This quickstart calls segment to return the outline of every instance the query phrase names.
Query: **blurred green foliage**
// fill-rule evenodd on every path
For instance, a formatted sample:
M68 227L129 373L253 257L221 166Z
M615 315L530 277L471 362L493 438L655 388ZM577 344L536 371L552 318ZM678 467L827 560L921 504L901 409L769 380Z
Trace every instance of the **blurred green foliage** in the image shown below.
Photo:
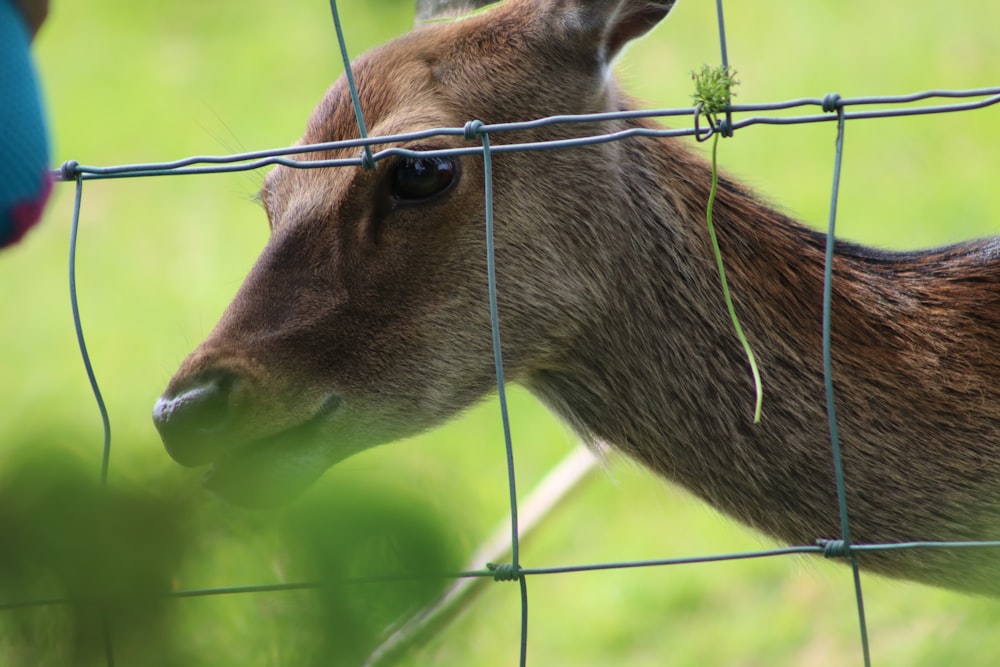
M0 652L6 665L108 665L108 651L117 664L163 665L218 664L219 651L191 655L178 631L191 617L192 599L174 599L178 578L189 566L198 569L208 540L218 539L217 514L233 508L199 502L180 487L152 490L134 484L105 488L81 461L66 452L42 448L24 449L5 463L0 484ZM318 492L290 508L267 516L247 514L234 520L254 536L234 537L223 549L238 549L267 539L287 582L317 584L256 594L290 598L281 621L267 620L300 665L359 664L378 646L386 628L434 600L448 580L443 574L456 571L462 565L456 540L438 515L429 511L424 501L394 484L357 480ZM226 622L212 631L225 633Z
M303 580L324 582L318 593L319 616L313 630L322 639L318 656L312 656L308 664L361 664L380 643L387 629L437 598L448 579L443 575L459 570L463 564L455 538L436 516L432 516L413 493L404 491L398 483L372 486L360 479L334 489L324 488L293 509L283 524L289 555L300 567Z
M408 496L397 516L425 527L440 545L403 531L408 547L444 563L471 553L506 511L506 473L496 411L492 403L429 435L366 453L331 470L315 491L285 513L240 513L203 494L195 472L178 469L164 453L148 419L151 405L178 363L211 327L267 238L265 216L251 201L262 174L99 181L85 185L78 276L84 325L115 429L108 494L97 491L101 429L73 339L65 281L71 187L59 186L44 222L22 245L1 255L0 438L5 454L0 505L4 598L72 596L79 604L0 611L0 664L70 665L97 661L102 629L88 609L126 609L127 620L112 619L118 665L299 665L330 656L341 648L332 619L367 642L376 624L404 605L398 598L310 590L156 600L161 591L285 581L355 568L338 532L356 528L368 502L375 517L391 519L393 488ZM287 145L299 136L309 111L340 71L327 2L90 0L57 3L35 46L52 120L56 160L106 165ZM849 571L811 558L531 578L530 662L547 665L842 665L861 664ZM740 72L742 103L838 93L847 96L998 84L1000 5L984 0L919 6L898 0L876 3L848 0L836 3L727 3L730 60ZM1000 231L996 108L967 114L849 123L847 132L839 230L847 237L881 245L919 247ZM678 556L759 548L762 540L621 459L613 458L581 495L550 518L521 551L526 566ZM994 625L999 604L899 582L864 579L875 664L991 665L1000 653ZM754 127L726 140L722 165L810 224L826 220L835 128L828 124L784 128ZM712 3L681 2L663 27L629 49L618 66L626 89L655 106L688 106L691 70L719 60ZM497 583L453 626L404 661L416 665L514 665L519 629L517 586ZM568 448L573 438L528 396L516 391L511 404L520 489L528 489ZM349 50L358 53L408 29L414 10L409 0L341 0ZM12 452L45 444L83 467L58 462L19 464ZM372 569L413 564L403 549L372 561ZM346 506L312 509L341 487L355 494ZM363 561L383 552L362 533ZM406 506L418 498L419 520Z
M65 453L35 448L20 452L19 460L6 460L0 479L0 601L10 603L49 599L60 601L48 608L33 607L7 611L9 624L0 622L7 645L5 664L31 665L50 664L105 664L106 638L110 632L119 651L134 655L138 647L146 665L177 665L172 654L175 646L164 622L166 599L183 550L183 518L186 514L180 502L157 497L140 488L101 489L93 472Z

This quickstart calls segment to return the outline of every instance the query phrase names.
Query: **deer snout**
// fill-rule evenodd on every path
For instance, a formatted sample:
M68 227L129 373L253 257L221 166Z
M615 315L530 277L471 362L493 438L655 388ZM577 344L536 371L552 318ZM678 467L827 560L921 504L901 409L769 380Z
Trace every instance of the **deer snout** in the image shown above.
M232 374L224 372L214 372L196 380L177 392L164 394L156 401L153 411L153 421L170 456L179 464L192 467L207 464L217 459L226 448L227 439L224 435L231 419L231 399L237 380Z

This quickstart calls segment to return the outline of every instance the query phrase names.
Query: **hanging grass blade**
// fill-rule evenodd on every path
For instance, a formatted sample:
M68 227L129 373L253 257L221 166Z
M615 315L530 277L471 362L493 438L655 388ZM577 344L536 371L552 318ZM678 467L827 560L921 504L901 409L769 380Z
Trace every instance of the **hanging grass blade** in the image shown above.
M718 174L717 157L719 137L723 133L716 116L727 109L732 95L732 88L739 83L735 78L735 72L724 66L715 68L705 65L701 71L692 74L697 89L693 96L695 103L706 116L712 129L713 139L711 158L711 187L706 207L706 222L722 287L724 300L736 334L746 354L754 381L756 397L754 413L754 423L759 423L762 415L763 385L755 355L744 333L736 312L727 281L724 263L714 225L713 210L718 190Z

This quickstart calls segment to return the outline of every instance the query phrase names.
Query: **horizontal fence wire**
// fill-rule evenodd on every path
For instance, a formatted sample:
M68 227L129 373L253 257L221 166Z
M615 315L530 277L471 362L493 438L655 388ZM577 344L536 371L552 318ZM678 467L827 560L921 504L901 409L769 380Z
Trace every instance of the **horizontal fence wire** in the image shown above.
M818 540L817 544L779 547L759 550L667 558L531 567L520 566L518 573L524 577L658 567L692 565L802 555L823 556L829 558L840 558L846 555L845 544L840 540ZM482 569L451 572L433 572L346 578L339 580L309 581L238 585L183 589L168 592L162 597L176 599L244 594L275 593L318 589L332 585L359 585L433 579L447 580L460 579L497 579L496 568L486 567ZM891 543L852 543L849 551L859 553L937 549L975 549L1000 548L999 541L980 541L940 542L922 541ZM74 600L61 596L0 603L0 612L24 608L72 604Z
M371 168L390 156L435 157L481 156L484 162L488 275L493 345L510 485L512 564L490 564L475 570L346 579L339 582L301 582L228 586L171 591L165 598L186 598L316 589L331 584L362 584L431 577L445 579L478 578L519 581L522 601L520 665L527 661L527 577L592 571L687 565L808 554L850 559L854 575L864 664L870 665L866 625L856 555L863 552L921 549L967 549L1000 548L1000 541L924 542L860 544L850 541L829 364L831 263L844 132L847 121L948 113L986 108L1000 103L1000 87L957 90L929 90L906 95L845 98L835 94L768 103L729 105L722 123L710 122L697 107L634 110L582 115L559 115L518 123L485 124L472 118L462 127L431 128L408 133L368 137L334 0L331 6L361 138L224 155L201 155L173 161L95 167L68 160L54 175L57 180L76 182L70 263L70 284L74 321L87 374L101 411L105 437L101 479L105 484L110 454L110 424L84 341L75 284L75 249L80 217L83 182L91 180L242 172L278 165L300 169L356 167ZM517 496L513 471L513 447L505 401L500 329L496 307L495 260L492 249L492 155L564 149L609 142L646 138L691 137L704 141L717 133L727 136L738 130L757 125L789 125L836 122L837 134L834 176L830 208L824 300L824 359L826 370L828 412L842 521L842 535L819 537L816 543L753 551L674 558L525 568L518 561ZM678 129L642 127L553 141L491 143L491 136L512 135L548 125L688 117L692 125ZM470 146L431 151L406 147L420 140L444 136L465 138ZM68 598L51 597L22 601L0 602L0 610L67 604ZM716 0L723 64L728 64L721 0ZM107 664L114 664L111 628L106 626ZM337 152L356 156L336 158L325 157Z
M57 179L67 181L79 178L86 180L176 175L192 175L249 171L276 165L307 169L334 167L365 166L364 156L297 161L294 156L413 142L435 137L466 137L466 126L426 129L414 132L222 155L201 155L172 161L106 166L93 166L70 162L54 173ZM1000 104L1000 87L959 90L933 90L907 95L872 97L838 98L837 104L845 108L844 120L892 118L973 110ZM676 129L637 128L570 139L493 145L490 149L493 154L563 149L620 140L632 137L688 137L709 138L717 129L695 120L693 126ZM584 123L645 118L699 117L698 107L677 108L639 110L583 115L560 115L524 122L479 125L478 133L497 134L516 133L556 124ZM791 125L811 123L837 122L838 117L828 112L793 116L753 116L732 121L731 129L735 130L756 125ZM377 162L393 156L414 157L456 157L483 154L484 148L479 146L433 150L415 150L396 145L372 152L372 158ZM805 98L773 103L733 105L729 109L733 115L814 107L821 111L830 103L831 95L820 98ZM966 99L971 101L911 107L907 104L934 99ZM845 109L876 105L894 108L851 111Z

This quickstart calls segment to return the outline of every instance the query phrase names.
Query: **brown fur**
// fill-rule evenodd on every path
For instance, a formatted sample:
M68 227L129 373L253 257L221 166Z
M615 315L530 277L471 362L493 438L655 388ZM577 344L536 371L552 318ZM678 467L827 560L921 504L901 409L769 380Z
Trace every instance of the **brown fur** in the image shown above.
M714 214L736 307L760 362L765 390L763 422L751 424L753 389L745 359L725 310L704 223L710 168L680 140L646 138L562 150L494 155L496 238L501 325L507 376L524 384L585 436L603 439L734 517L787 542L804 544L841 535L823 391L820 349L823 237L771 208L725 179ZM216 463L213 487L238 501L261 502L293 494L345 455L437 425L494 389L485 272L482 158L467 157L454 190L423 205L394 206L387 193L391 159L372 171L353 168L301 170L279 167L267 177L262 194L273 229L271 240L214 332L182 365L157 407L157 423L172 454L186 464ZM839 242L834 269L833 363L854 542L1000 539L1000 383L1000 262L992 239L921 252L887 253ZM672 3L631 0L512 0L465 21L428 25L360 58L353 66L372 135L453 125L475 118L491 123L628 108L605 69L620 47L662 18ZM924 550L863 554L860 563L873 571L971 591L1000 594L989 550ZM344 82L334 84L309 121L303 144L351 138L358 134ZM554 126L490 139L495 144L545 140L625 129L648 121L612 121ZM459 137L437 137L407 146L432 149L470 145Z

